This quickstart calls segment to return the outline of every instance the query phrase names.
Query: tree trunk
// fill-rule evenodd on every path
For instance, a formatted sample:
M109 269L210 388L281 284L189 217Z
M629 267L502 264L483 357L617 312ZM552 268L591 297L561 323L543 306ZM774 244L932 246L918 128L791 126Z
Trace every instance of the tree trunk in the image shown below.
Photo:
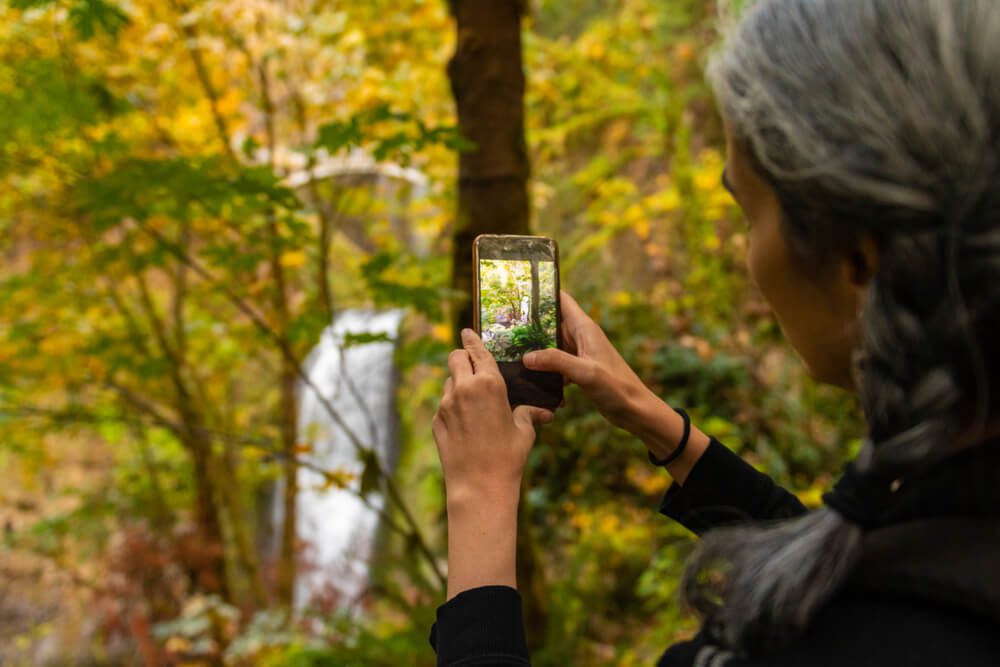
M218 481L221 494L221 501L228 515L236 559L242 571L242 576L252 600L254 611L266 608L268 601L261 574L257 552L248 528L239 486L239 479L235 474L239 464L236 448L230 439L223 441L222 461L227 474L221 475Z
M192 543L190 547L196 547L196 552L187 553L186 557L192 559L195 567L198 586L204 591L210 593L217 593L229 603L233 600L227 575L223 542L222 525L215 493L215 484L212 478L211 443L205 436L198 422L186 422L189 426L183 442L192 455L196 499L195 516L198 539L196 544Z
M196 406L181 374L180 365L183 361L178 359L172 369L172 373L176 396L175 408L180 416L183 430L178 434L183 444L191 454L195 487L195 516L198 540L196 544L188 545L196 549L186 555L196 563L197 579L200 589L210 593L217 593L227 602L233 602L232 590L227 575L223 532L219 504L216 497L215 470L211 439L208 434L203 416Z
M284 270L280 260L280 231L273 208L266 213L266 226L270 249L269 264L274 285L273 304L277 339L276 347L281 359L279 383L280 396L277 416L279 423L283 456L283 519L278 568L277 593L279 603L292 605L297 564L298 544L296 505L298 492L297 425L296 384L298 377L298 360L289 358L293 348L289 334L291 319L288 288ZM276 172L275 156L277 148L276 111L272 96L268 57L264 56L255 66L260 92L260 102L263 109L268 152L268 166L272 172Z
M447 68L456 104L460 130L465 138L476 144L476 149L460 154L458 191L459 197L453 249L452 287L469 295L458 304L455 341L459 343L458 329L472 325L472 241L478 234L529 234L529 205L527 185L530 168L525 144L523 100L525 80L522 68L521 35L522 2L515 0L453 0L451 4L457 27L457 48Z
M295 382L297 377L293 364L283 359L281 377L281 397L280 414L282 442L282 448L285 453L283 475L284 479L282 503L284 520L282 526L278 580L278 599L282 604L291 605L293 601L294 584L297 566L297 516L298 468L296 448L296 430L297 408L295 402Z
M277 333L280 338L276 345L281 356L280 362L278 419L283 457L283 495L282 499L283 515L277 577L277 597L280 604L292 605L297 566L298 544L297 518L298 470L296 384L298 376L298 363L288 357L292 348L289 337L290 315L286 282L277 245L279 235L274 215L269 212L267 223L271 244L271 270L275 285L273 294Z
M532 327L541 329L541 323L539 310L540 290L539 263L538 259L533 258L530 260L531 274L531 284L530 323Z
M453 243L452 287L468 295L457 305L456 314L455 343L461 347L459 329L472 325L472 241L479 234L530 234L530 210L527 186L530 170L525 138L523 101L525 85L521 44L521 22L524 11L524 0L449 0L457 29L456 51L447 68L457 109L460 132L477 147L460 155L458 187L459 200ZM518 510L517 578L524 605L524 617L530 646L539 647L544 635L543 586L537 551L523 501Z

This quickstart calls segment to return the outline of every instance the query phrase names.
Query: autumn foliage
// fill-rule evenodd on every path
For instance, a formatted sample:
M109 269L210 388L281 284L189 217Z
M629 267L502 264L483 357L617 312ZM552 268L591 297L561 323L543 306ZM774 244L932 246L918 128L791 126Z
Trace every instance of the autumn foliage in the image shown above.
M462 296L450 280L459 203L458 156L477 149L460 131L446 66L457 45L446 0L276 1L268 0L13 0L0 6L0 384L0 516L4 525L0 604L0 663L30 664L37 659L108 664L356 665L434 664L425 638L444 589L443 490L429 425L444 378ZM537 1L526 3L522 31L531 231L559 240L563 286L591 313L648 385L738 452L814 503L825 478L856 445L857 406L808 380L745 274L745 224L719 181L723 160L720 126L700 70L718 31L715 7L700 0ZM645 664L695 626L676 606L675 586L693 537L655 513L668 479L648 464L640 443L606 424L571 388L554 424L544 427L529 462L525 528L541 557L535 565L542 625L536 629L536 664ZM296 569L308 568L308 536L267 520L275 504L294 509L298 465L310 446L297 430L296 398L305 357L335 313L347 307L407 308L397 356L401 459L394 473L362 439L356 443L362 474L324 470L327 485L384 494L391 523L374 564L371 590L350 614L334 596L296 616L288 611Z

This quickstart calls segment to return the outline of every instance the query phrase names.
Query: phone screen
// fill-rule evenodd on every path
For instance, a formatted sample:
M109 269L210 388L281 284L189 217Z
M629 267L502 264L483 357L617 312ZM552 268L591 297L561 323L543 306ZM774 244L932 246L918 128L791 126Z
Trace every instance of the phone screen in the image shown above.
M560 331L559 314L559 285L557 259L554 241L540 237L517 237L491 236L477 240L478 278L478 317L479 331L486 348L494 356L507 383L511 405L526 404L555 408L562 399L562 379L558 374L530 371L522 365L523 354L533 350L558 347Z

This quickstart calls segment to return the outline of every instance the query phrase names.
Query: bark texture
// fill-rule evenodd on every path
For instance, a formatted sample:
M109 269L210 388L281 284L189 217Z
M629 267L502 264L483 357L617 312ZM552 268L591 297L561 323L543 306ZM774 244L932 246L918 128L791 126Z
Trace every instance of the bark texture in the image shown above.
M525 80L522 64L521 33L522 3L516 0L455 0L451 3L457 26L457 49L447 68L457 108L459 125L462 135L477 145L475 149L461 154L459 159L458 208L454 237L452 286L468 295L459 305L456 314L456 344L460 340L457 334L462 327L472 327L472 241L479 234L528 234L530 212L527 188L530 169L525 140L523 103Z

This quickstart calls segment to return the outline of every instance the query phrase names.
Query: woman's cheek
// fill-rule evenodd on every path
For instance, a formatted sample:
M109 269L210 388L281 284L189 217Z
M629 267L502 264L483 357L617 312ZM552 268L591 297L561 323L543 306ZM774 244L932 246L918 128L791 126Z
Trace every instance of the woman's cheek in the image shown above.
M797 330L794 320L796 313L794 296L791 292L793 286L788 282L794 279L783 260L782 249L776 242L781 240L763 235L759 224L756 228L758 237L754 239L755 234L753 226L748 234L747 264L749 276L766 302L785 336L798 349Z

